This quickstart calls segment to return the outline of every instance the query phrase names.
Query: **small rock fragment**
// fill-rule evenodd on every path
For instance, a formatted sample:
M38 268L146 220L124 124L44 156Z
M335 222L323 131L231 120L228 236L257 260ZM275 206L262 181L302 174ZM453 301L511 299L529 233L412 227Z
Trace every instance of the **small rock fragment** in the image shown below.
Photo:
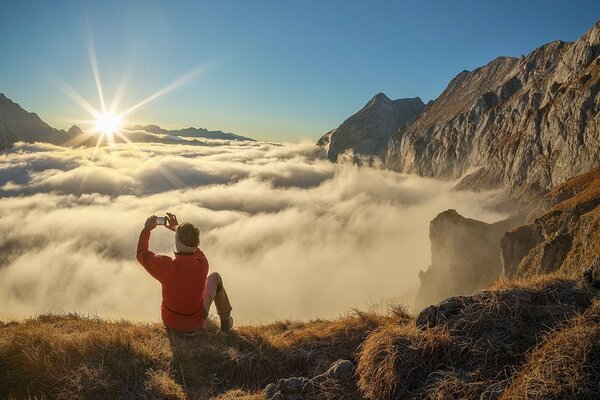
M350 380L354 374L354 365L351 361L347 360L338 360L331 365L327 371L327 375L332 378L344 381Z
M275 400L273 399L277 391L277 385L273 383L270 384L265 387L265 400Z
M286 379L281 379L278 384L279 389L282 394L295 394L301 392L304 385L308 380L305 378L294 377Z

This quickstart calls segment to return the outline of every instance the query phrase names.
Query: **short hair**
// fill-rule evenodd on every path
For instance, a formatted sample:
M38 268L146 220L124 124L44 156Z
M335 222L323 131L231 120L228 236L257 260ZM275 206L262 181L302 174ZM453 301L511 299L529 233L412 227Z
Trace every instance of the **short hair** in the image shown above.
M200 233L199 229L195 227L192 223L188 222L184 222L186 223L179 224L176 231L176 236L181 243L187 246L192 247L198 247L200 240Z

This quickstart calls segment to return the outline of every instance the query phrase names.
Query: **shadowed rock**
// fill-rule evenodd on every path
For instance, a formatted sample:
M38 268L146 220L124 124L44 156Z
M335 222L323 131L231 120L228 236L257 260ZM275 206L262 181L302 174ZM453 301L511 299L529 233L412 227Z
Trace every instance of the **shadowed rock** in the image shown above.
M430 234L432 257L432 263L427 270L419 274L421 283L416 301L418 307L425 306L439 301L447 297L463 294L471 294L475 291L482 289L492 280L500 275L502 270L499 245L500 239L504 233L522 222L522 217L514 217L491 224L463 217L454 210L448 210L441 213L432 220L430 226Z

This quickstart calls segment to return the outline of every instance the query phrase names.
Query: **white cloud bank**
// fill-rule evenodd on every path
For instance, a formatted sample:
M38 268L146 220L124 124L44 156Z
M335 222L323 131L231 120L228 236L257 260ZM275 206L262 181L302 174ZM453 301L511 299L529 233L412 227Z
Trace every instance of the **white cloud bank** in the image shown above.
M301 319L334 316L353 306L364 309L385 299L400 298L407 302L418 283L418 271L429 265L430 255L428 233L429 221L442 211L452 207L470 217L492 222L502 216L485 209L486 195L451 191L451 184L369 168L329 163L312 143L289 145L258 143L215 142L210 146L142 144L135 148L123 145L100 149L92 160L92 148L73 149L41 144L20 144L0 157L0 318L21 318L48 311L90 313L104 317L159 321L160 285L134 260L137 238L147 215L174 212L181 222L190 221L202 228L201 245L209 260L211 270L222 273L239 323L265 322L277 318ZM152 234L151 249L172 255L173 233L159 226Z

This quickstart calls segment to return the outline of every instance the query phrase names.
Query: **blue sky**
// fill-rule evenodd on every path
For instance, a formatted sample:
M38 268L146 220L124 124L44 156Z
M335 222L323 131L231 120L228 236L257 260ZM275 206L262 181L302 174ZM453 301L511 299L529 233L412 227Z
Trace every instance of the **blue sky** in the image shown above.
M483 65L497 56L520 56L551 40L574 41L600 18L600 1L590 1L212 1L4 1L0 3L0 91L53 126L66 129L76 120L89 118L87 113L61 92L57 81L64 81L95 106L99 105L86 45L86 31L91 32L104 91L109 102L125 72L127 84L120 109L127 108L191 71L197 73L194 78L130 115L127 119L137 123L153 123L167 127L201 126L269 140L297 141L303 138L314 140L356 111L375 94L382 91L392 98L420 96L425 102L435 98L458 72Z

